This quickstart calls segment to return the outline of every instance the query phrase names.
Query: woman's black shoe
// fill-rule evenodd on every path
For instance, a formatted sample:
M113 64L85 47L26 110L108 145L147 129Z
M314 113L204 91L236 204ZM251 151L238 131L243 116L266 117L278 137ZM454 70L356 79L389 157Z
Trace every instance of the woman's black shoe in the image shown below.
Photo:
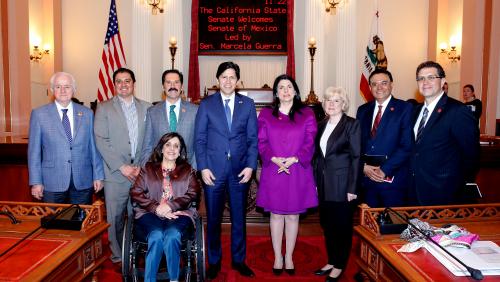
M292 276L295 275L295 268L290 268L292 269L285 268L285 271L287 274Z
M337 277L333 277L329 276L326 277L325 282L335 282L340 281L341 276L343 275L344 271L342 271Z
M272 271L274 275L278 276L282 274L283 270L282 268L275 268L273 267Z
M320 268L320 269L315 270L314 273L316 275L321 276L328 275L331 271L334 268L331 268L324 270Z

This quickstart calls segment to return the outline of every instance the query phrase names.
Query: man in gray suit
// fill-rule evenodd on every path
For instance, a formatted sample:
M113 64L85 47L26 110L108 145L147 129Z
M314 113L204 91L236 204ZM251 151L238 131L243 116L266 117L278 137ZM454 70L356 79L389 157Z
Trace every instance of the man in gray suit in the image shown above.
M114 91L116 96L109 100L101 103L97 106L94 130L97 146L104 160L105 180L104 188L107 216L107 220L110 225L108 229L108 237L112 254L111 259L113 263L121 263L121 245L125 211L131 216L132 211L129 199L129 190L140 171L138 163L142 149L142 143L144 135L144 124L146 112L151 104L134 97L135 81L135 75L130 69L120 68L113 73Z
M171 69L163 72L162 77L162 83L164 91L166 95L166 100L148 109L146 117L145 135L143 145L143 149L140 162L143 167L148 160L153 150L157 144L161 137L166 133L175 131L179 133L184 139L187 147L188 159L193 168L197 168L194 156L194 124L198 106L181 99L181 95L183 83L183 74L179 71L175 69Z
M35 109L31 113L29 134L28 153L29 183L33 197L44 202L81 204L92 204L92 191L97 192L102 189L104 176L102 159L95 145L93 129L93 113L90 109L71 101L76 89L75 79L70 73L59 72L52 75L50 82L50 89L56 101Z

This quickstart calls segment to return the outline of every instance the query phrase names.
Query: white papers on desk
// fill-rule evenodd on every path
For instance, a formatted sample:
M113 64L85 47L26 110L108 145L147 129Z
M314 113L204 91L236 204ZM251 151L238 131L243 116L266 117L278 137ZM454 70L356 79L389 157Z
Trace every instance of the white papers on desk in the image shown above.
M477 241L471 244L471 249L455 247L446 247L447 250L464 263L470 267L480 270L483 275L500 275L500 247L491 241ZM426 242L425 248L451 272L456 276L470 276L469 272L458 262L438 247L430 242Z

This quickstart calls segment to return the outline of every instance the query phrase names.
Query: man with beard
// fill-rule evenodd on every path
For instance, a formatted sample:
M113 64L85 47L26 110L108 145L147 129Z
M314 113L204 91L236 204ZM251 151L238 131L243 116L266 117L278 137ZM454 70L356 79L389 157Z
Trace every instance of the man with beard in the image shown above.
M144 133L144 123L146 112L151 104L134 97L135 85L135 75L130 69L120 68L114 72L113 77L115 96L111 99L99 104L96 111L94 129L96 144L104 160L105 180L104 186L107 220L110 225L108 232L108 237L112 254L110 259L120 269L121 255L121 245L125 211L130 217L132 209L129 199L129 190L140 171L138 163L142 149L142 144Z
M194 124L198 106L181 99L182 88L183 84L183 75L178 69L171 69L163 72L162 79L163 90L166 95L166 100L148 109L146 116L146 120L145 133L140 163L143 167L149 159L154 147L165 133L173 132L177 132L184 138L187 148L188 160L192 167L196 169L196 162L194 156Z

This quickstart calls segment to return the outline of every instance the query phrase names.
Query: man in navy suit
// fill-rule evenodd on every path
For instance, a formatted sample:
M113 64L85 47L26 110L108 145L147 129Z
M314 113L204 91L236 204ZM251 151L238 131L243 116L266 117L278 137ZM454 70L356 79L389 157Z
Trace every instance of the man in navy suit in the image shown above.
M32 197L45 202L83 204L91 204L93 191L97 192L103 188L104 173L102 159L95 145L93 129L93 113L90 109L71 101L76 89L75 79L70 73L58 72L53 75L50 80L50 89L55 98L54 102L35 109L31 112L29 133L28 154L29 182L31 189Z
M476 119L468 108L460 102L447 96L442 89L443 85L446 81L444 69L436 62L428 61L419 65L416 71L416 78L419 91L425 99L425 103L417 108L415 113L413 130L415 138L415 145L411 157L411 171L413 179L413 185L411 191L410 199L415 201L411 204L424 205L439 205L458 204L463 201L464 186L466 182L474 182L478 167L479 149L479 130Z
M178 69L170 69L164 71L162 75L162 83L164 92L166 96L165 101L159 103L149 108L146 115L145 130L144 139L140 162L141 166L145 165L149 159L154 148L160 139L165 133L172 132L178 132L183 138L186 144L188 160L192 167L196 169L196 162L194 156L194 124L198 106L187 101L183 101L181 98L183 83L183 75Z
M382 69L377 69L369 75L370 90L376 100L360 106L357 112L357 118L360 122L362 135L362 165L365 176L362 181L366 203L371 207L384 207L404 206L409 184L409 159L413 144L412 135L412 105L392 96L393 78L389 71ZM375 156L386 158L381 164L368 161L367 155Z
M220 91L202 100L197 113L195 123L195 153L198 169L201 173L204 184L204 191L207 214L207 244L209 268L207 274L208 279L214 279L220 270L222 253L221 244L221 225L226 193L229 197L231 222L231 240L232 268L237 270L241 275L253 277L255 273L245 264L246 250L246 206L249 183L252 176L252 172L256 169L258 152L257 145L257 118L255 106L253 100L235 92L236 85L240 77L239 66L232 62L225 62L219 65L216 75L220 87Z

